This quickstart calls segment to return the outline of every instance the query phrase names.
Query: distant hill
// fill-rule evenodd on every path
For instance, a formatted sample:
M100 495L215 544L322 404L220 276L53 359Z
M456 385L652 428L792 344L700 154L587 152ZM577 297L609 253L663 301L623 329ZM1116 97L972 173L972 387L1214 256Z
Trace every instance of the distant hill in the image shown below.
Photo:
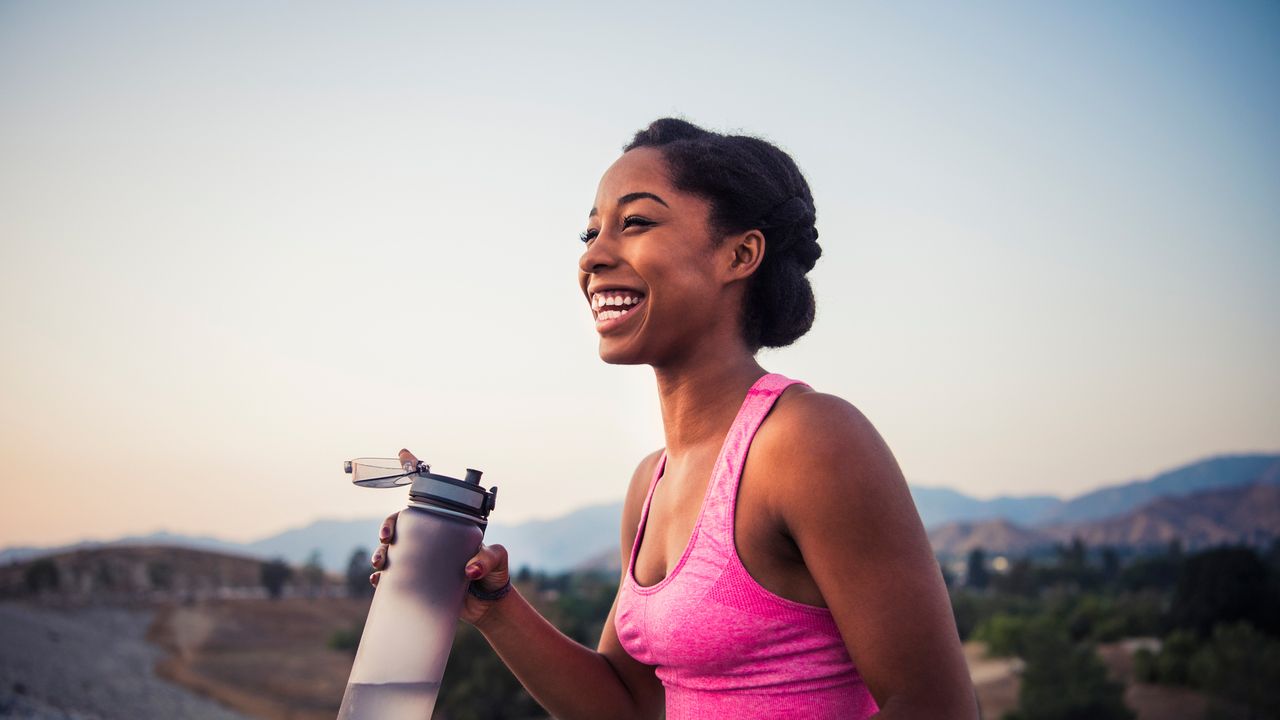
M924 526L929 528L955 521L967 521L1003 518L1018 524L1028 525L1058 509L1065 502L1060 498L1044 495L1025 496L1021 497L1003 496L987 500L978 499L949 488L924 486L912 484L909 488Z
M1161 498L1182 498L1202 491L1260 484L1280 486L1280 454L1240 454L1208 458L1141 480L1103 488L1066 500L1045 495L1020 497L1006 496L983 500L946 488L911 485L910 489L925 525L947 547L960 546L988 533L990 543L1016 548L1036 543L1043 533L1056 538L1057 526L1075 526L1125 514ZM55 548L10 548L0 552L0 565L51 553L98 547L160 544L265 558L280 557L298 566L318 550L325 569L343 573L355 549L372 552L380 516L357 520L322 520L244 544L206 537L189 537L167 533L127 538L106 543L93 542ZM584 565L618 564L608 556L616 554L621 502L582 508L557 518L507 525L497 521L489 527L485 541L508 546L514 568L526 567L555 573ZM1118 530L1096 530L1101 536L1112 537ZM1173 532L1171 524L1156 534ZM999 518L1003 523L985 524Z
M529 521L516 524L491 523L486 531L485 543L502 544L509 549L513 569L525 566L549 572L567 571L605 547L617 547L621 502L583 508L554 519ZM371 554L377 543L376 533L383 517L349 521L323 520L243 545L245 551L260 557L281 557L292 563L303 563L318 549L324 567L335 572L344 572L355 549L360 548Z
M1045 532L1065 540L1078 536L1087 546L1110 545L1138 548L1164 546L1176 538L1188 549L1235 543L1263 545L1280 536L1280 485L1258 483L1253 485L1205 491L1182 497L1161 497L1125 515L1079 524L1065 524L1044 528Z
M620 520L622 511L622 502L587 507L551 520L532 521L510 526L494 524L486 534L486 543L501 544L508 549L513 568L528 567L549 572L561 572L576 568L604 552L618 554Z
M1043 547L1052 546L1056 541L1055 537L1035 529L1019 525L1002 518L977 521L963 521L947 523L935 528L929 532L929 538L935 554L954 557L966 555L977 547L990 552L1005 554L1021 554Z
M243 544L206 536L188 536L163 531L144 535L129 536L109 541L84 541L67 545L48 547L18 546L0 550L0 566L48 555L101 548L167 546L211 551L237 555L254 554Z
M261 575L262 561L256 558L185 548L155 545L151 546L114 545L71 550L0 567L0 597L20 597L43 588L63 596L92 596L99 599L113 595L134 597L154 593L164 593L190 597L207 597L238 593L252 595L263 594Z
M1200 491L1261 483L1280 484L1280 454L1240 454L1219 456L1195 462L1159 474L1149 479L1109 486L1066 500L1050 496L1003 496L988 500L977 499L951 489L912 485L910 489L925 527L930 529L958 521L976 521L1000 518L1025 527L1053 525L1059 523L1088 521L1122 514L1160 497L1183 497Z
M1088 522L1062 523L1040 528L1018 526L1004 519L949 523L932 530L929 534L935 553L950 556L964 555L977 547L1001 554L1018 554L1079 538L1087 545L1138 548L1162 547L1177 538L1188 549L1238 543L1263 545L1280 536L1280 484L1256 483L1247 486L1210 490L1180 497L1162 497L1125 514Z
M1036 518L1034 524L1041 525L1092 520L1121 514L1162 497L1185 497L1202 491L1256 484L1280 484L1280 454L1243 454L1216 457L1193 463L1162 473L1148 480L1140 480L1102 488L1076 497Z

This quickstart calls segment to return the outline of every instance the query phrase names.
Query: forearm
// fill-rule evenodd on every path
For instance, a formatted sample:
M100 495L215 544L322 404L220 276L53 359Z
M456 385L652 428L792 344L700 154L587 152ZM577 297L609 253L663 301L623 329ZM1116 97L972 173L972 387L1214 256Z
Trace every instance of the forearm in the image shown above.
M594 719L606 717L624 720L657 717L656 713L647 714L606 656L567 637L540 615L518 591L513 590L506 598L492 606L476 625L503 661L534 698L555 717L561 720Z

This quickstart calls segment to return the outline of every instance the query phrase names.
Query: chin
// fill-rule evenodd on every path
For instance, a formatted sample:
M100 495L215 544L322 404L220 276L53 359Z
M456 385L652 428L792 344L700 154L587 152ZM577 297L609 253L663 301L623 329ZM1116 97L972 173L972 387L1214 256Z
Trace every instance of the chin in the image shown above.
M599 344L599 358L607 364L616 365L635 365L646 364L646 360L638 353L602 338Z

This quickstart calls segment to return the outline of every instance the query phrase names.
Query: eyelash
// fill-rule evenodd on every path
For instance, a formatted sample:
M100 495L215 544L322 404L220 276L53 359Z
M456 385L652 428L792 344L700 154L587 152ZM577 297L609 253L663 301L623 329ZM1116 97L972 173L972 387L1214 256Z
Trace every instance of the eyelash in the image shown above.
M623 219L623 229L634 226L647 227L654 225L654 222L638 216L628 216ZM579 234L579 240L585 244L596 238L600 231L596 229L589 229Z

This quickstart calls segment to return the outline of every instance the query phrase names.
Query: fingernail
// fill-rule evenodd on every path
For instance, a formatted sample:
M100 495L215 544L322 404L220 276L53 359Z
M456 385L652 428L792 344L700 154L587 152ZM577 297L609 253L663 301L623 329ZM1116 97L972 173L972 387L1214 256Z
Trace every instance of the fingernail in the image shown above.
M385 540L390 537L390 528L386 526L382 526L379 533L380 539Z
M478 562L469 564L465 569L465 573L468 578L473 580L480 578L483 574L483 568Z

